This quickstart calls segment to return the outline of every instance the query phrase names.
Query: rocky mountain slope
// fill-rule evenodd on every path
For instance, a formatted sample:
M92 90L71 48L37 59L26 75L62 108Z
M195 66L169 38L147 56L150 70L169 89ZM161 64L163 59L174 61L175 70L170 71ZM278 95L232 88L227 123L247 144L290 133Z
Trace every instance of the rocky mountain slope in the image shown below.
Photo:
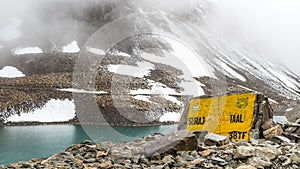
M81 53L64 53L59 49L46 50L39 54L30 54L12 55L7 63L21 70L26 76L18 78L0 78L0 110L1 114L0 121L5 121L10 115L23 113L42 107L49 99L74 99L79 120L85 123L108 123L117 125L124 124L146 123L156 121L165 113L174 112L180 113L188 98L203 95L225 94L229 92L244 91L253 91L262 93L271 99L275 114L284 114L287 109L295 107L298 103L300 98L300 82L299 77L287 69L276 65L249 49L233 47L226 41L217 37L209 30L207 17L210 11L210 4L203 1L189 6L186 10L175 10L178 8L168 8L163 5L157 8L153 8L141 3L122 1L126 5L122 7L115 4L108 7L97 4L77 19L85 18L85 22L92 24L94 31L101 27L100 33L107 29L113 33L106 36L114 38L114 31L127 28L150 32L150 34L136 34L117 42L107 50L97 48L97 41L92 42L93 37L97 39L97 31L84 46L82 41L78 42ZM95 63L90 72L78 71L78 67L83 65L80 61ZM118 18L123 22L116 30L110 29L110 21ZM163 32L172 36L164 36L155 32ZM142 19L131 20L131 15ZM98 9L102 11L98 15L94 15ZM300 115L295 112L291 116L296 117ZM81 82L88 85L93 84L87 88ZM74 90L83 90L83 92L74 92ZM99 114L99 109L102 117L96 118ZM155 12L149 15L149 11ZM104 36L102 42L106 40ZM107 51L104 55L102 51Z

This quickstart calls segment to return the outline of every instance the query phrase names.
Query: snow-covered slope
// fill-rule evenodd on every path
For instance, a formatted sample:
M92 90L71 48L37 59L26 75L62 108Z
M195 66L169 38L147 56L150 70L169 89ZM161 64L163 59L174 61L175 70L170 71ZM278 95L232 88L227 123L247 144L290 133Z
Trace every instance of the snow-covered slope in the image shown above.
M215 54L212 56L206 57L206 61L215 69L236 80L241 84L252 89L263 93L268 94L266 89L272 90L276 92L280 95L289 99L300 99L300 84L299 77L286 68L275 64L270 61L266 56L262 56L254 52L244 48L238 49L223 41L212 39L210 35L210 37L206 37L207 47L210 50ZM227 70L229 66L230 70Z

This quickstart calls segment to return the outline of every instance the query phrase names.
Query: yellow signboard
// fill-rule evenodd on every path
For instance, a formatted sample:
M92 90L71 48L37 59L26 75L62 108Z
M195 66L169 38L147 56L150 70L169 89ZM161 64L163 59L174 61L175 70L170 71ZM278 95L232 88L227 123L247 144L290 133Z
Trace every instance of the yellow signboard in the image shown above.
M250 131L254 120L254 112L255 108L256 94L252 93L244 93L242 94L235 94L224 96L219 96L207 98L196 98L191 100L189 107L187 126L187 130L191 131L200 130L206 130L210 132L227 136L232 140L249 140Z

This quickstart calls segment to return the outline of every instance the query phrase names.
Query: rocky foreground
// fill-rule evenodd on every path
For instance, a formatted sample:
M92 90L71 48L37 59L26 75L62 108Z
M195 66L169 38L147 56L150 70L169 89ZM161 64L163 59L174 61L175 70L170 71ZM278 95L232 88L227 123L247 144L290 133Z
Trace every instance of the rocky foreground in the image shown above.
M280 136L275 137L271 140L258 140L234 142L230 142L227 137L209 133L204 137L203 133L194 134L187 131L179 131L167 135L155 134L126 143L119 143L103 142L96 144L91 141L85 141L79 144L74 144L61 153L53 155L48 158L39 159L35 159L25 162L19 162L12 164L0 166L0 168L62 168L80 168L85 169L108 168L151 168L155 169L172 168L237 168L241 169L264 168L300 168L300 145L291 141L287 138Z

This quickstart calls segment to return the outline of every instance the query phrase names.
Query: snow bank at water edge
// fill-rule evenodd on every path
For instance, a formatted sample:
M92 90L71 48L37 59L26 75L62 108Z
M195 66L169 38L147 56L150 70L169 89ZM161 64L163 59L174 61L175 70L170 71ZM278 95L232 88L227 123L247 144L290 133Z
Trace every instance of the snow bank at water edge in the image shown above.
M20 115L14 115L10 117L5 121L7 122L25 122L29 121L44 122L61 122L68 121L74 118L75 116L75 106L74 101L66 100L59 100L51 99L51 100L47 102L43 108L34 110L27 113L23 113L19 116Z
M181 114L180 113L172 112L166 112L168 113L164 113L160 118L159 121L161 122L165 122L170 121L179 122Z
M22 77L26 76L23 73L16 68L12 66L7 66L3 67L0 71L0 77L7 78L11 78Z

